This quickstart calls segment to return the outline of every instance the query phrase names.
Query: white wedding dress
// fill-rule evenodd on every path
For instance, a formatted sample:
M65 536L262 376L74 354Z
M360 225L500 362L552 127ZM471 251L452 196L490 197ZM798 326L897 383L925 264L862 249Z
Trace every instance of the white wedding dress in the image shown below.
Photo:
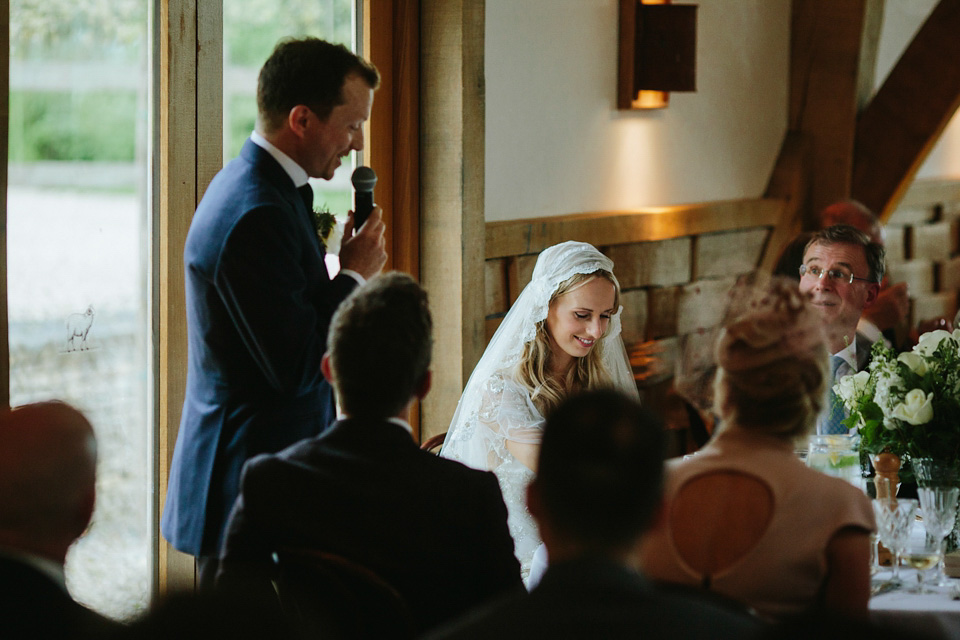
M528 578L534 553L541 544L535 523L526 507L526 489L535 474L507 450L506 441L538 445L541 441L544 419L532 401L528 390L516 381L512 374L526 343L534 339L537 324L546 318L550 298L560 285L574 275L593 273L601 269L613 274L613 262L587 243L566 242L549 248L540 254L530 283L524 289L502 322L468 381L447 434L441 454L475 468L492 471L498 479L508 513L508 524L524 581ZM620 334L620 309L612 317L602 341L602 364L613 386L634 397L638 394Z

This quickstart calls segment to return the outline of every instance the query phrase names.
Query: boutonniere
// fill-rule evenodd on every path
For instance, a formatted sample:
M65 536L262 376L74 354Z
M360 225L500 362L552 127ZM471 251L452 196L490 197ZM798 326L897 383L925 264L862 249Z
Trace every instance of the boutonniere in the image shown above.
M313 212L316 231L325 250L329 253L337 255L342 239L343 226L338 223L336 216L329 211L324 205L320 207L315 207Z

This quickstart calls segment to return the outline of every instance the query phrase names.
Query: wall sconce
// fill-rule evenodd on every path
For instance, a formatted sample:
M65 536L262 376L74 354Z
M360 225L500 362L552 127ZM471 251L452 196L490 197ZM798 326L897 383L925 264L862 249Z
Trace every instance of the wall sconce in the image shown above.
M683 4L671 4L669 0L620 0L618 87L618 109L633 109L666 108L671 91L695 91L697 5Z

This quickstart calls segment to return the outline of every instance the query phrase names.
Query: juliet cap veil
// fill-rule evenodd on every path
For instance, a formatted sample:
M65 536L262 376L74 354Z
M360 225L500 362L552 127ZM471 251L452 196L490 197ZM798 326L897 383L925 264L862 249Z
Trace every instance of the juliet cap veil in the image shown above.
M530 282L523 290L502 321L467 383L448 431L442 454L481 469L487 469L487 452L478 436L476 415L482 399L484 385L496 372L508 372L518 363L526 344L535 338L537 325L547 317L551 297L561 284L577 274L590 274L602 269L613 275L614 263L589 243L567 241L547 248L539 255ZM621 336L621 305L612 316L602 340L602 366L609 376L614 387L637 397L638 393Z

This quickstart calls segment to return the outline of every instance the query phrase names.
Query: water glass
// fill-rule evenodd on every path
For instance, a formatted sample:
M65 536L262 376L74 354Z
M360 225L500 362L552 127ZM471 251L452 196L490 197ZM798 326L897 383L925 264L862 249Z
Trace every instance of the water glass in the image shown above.
M923 520L925 529L929 537L936 541L940 551L940 556L934 583L938 586L951 586L944 573L944 539L953 529L955 524L960 488L946 486L919 487L918 492Z
M863 489L859 450L859 437L855 435L817 435L809 437L809 447L806 459L807 466L820 471L826 474L846 480L859 488Z
M892 583L897 585L901 584L899 569L902 554L907 545L911 528L915 520L916 513L919 505L916 499L877 498L872 502L877 522L879 536L882 543L894 554Z

